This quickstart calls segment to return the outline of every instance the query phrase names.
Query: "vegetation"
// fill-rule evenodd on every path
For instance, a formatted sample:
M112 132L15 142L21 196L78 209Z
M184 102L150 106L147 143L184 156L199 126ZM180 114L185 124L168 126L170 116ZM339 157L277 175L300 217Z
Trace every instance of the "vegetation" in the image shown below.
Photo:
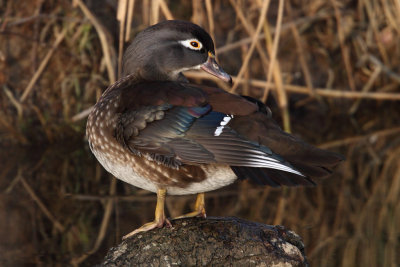
M269 224L283 224L303 237L311 266L400 266L400 145L400 61L400 3L395 0L322 1L314 0L300 1L226 0L206 1L168 0L148 1L18 0L0 1L0 236L0 265L31 264L53 265L57 264L92 265L99 262L108 248L119 242L122 235L152 219L156 196L112 179L96 162L89 150L84 137L86 117L101 92L119 77L122 51L137 32L161 20L174 18L193 21L208 30L216 42L219 64L235 78L232 88L201 72L186 73L196 83L216 84L229 91L252 96L266 101L283 128L320 147L343 153L347 159L333 175L315 188L265 188L242 182L206 195L208 216L236 216ZM193 196L169 197L167 206L170 216L184 213L194 200Z

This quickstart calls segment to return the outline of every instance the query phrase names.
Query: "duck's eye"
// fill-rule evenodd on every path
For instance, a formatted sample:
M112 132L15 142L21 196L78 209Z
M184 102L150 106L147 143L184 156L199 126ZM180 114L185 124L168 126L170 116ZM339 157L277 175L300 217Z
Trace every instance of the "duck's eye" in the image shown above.
M178 42L184 46L185 47L194 50L201 50L203 47L202 43L199 40L195 39L190 39L186 40L182 40Z
M192 41L191 43L190 41L190 45L194 48L198 48L200 46L199 42L195 41Z

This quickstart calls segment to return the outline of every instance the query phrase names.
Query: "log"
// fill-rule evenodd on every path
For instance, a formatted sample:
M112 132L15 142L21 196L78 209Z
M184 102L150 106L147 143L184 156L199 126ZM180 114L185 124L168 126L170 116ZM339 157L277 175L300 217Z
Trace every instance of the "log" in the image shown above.
M116 247L110 249L101 266L113 267L118 266L308 266L303 243L298 235L282 226L276 226L266 225L232 217L210 217L206 219L198 218L181 219L171 221L172 228L166 227L143 233L138 234L122 242Z

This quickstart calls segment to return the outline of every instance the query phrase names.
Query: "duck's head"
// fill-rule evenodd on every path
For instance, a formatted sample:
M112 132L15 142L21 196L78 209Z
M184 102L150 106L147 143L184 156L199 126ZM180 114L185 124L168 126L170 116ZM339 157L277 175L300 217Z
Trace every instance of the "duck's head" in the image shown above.
M169 20L154 25L140 32L129 46L125 52L123 60L123 76L134 74L143 79L151 81L159 81L166 80L175 81L186 80L182 74L183 71L194 69L202 69L211 74L227 82L231 82L231 77L216 63L214 44L209 34L203 29L197 25L189 22L174 20Z

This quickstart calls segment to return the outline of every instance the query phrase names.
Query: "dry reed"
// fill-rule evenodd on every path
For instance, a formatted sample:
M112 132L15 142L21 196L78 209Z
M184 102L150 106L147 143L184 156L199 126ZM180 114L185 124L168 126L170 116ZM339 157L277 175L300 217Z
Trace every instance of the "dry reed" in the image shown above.
M400 51L400 3L394 0L326 1L270 1L266 0L176 1L120 0L117 7L108 1L33 0L27 5L23 0L0 2L0 141L2 145L0 179L0 217L12 220L12 224L0 219L1 251L0 263L53 265L57 264L92 265L100 261L107 248L119 242L121 235L151 219L153 210L143 203L154 203L155 199L151 194L116 181L97 165L84 143L85 118L102 91L119 77L123 49L136 33L152 23L166 19L191 20L206 28L216 40L218 61L234 78L234 86L230 88L204 73L190 72L186 75L195 82L213 83L239 94L245 93L266 101L273 109L274 115L284 128L321 147L339 151L347 157L346 162L328 179L315 188L296 188L283 189L260 188L244 182L207 194L208 214L215 216L238 216L266 223L280 223L294 230L303 237L312 266L399 266L400 232L400 129L400 85L399 65ZM193 197L168 198L167 206L172 216L184 213Z

